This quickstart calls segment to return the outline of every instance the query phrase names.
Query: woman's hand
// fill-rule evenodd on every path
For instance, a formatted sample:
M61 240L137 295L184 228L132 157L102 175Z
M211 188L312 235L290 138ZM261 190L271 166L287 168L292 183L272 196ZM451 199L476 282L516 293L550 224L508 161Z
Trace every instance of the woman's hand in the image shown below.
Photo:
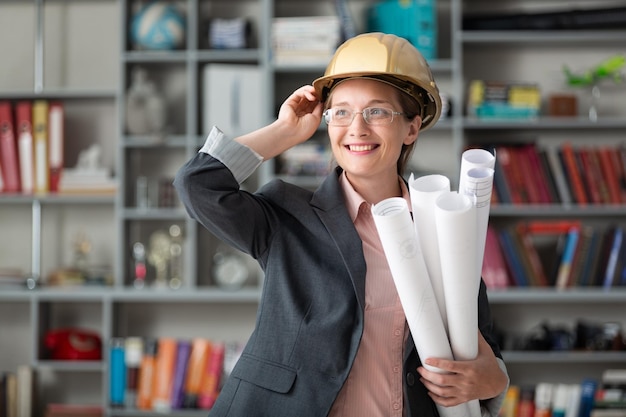
M306 85L296 90L284 101L279 110L278 119L278 123L285 123L293 130L293 134L301 138L302 143L312 136L320 125L322 114L322 104L316 96L314 88L310 85Z
M318 99L312 86L308 85L299 88L290 95L282 104L279 111L278 119L272 123L253 132L240 136L235 140L251 148L266 160L270 159L278 155L296 145L304 142L312 136L320 125L323 105Z
M490 346L479 331L478 336L478 354L475 360L460 361L437 358L427 358L423 363L440 369L448 373L439 373L431 371L423 367L417 368L422 382L428 390L431 397L437 404L448 407L453 406L476 399L483 400L496 397L506 389L508 382L508 377L501 369Z

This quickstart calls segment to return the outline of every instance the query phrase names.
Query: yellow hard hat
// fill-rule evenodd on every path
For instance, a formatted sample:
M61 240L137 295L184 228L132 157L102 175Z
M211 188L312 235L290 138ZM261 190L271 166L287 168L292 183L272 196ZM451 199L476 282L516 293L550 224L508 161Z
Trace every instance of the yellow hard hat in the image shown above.
M334 85L343 80L351 78L371 78L385 82L395 87L414 98L422 106L422 123L421 130L425 130L435 124L441 113L442 104L438 89L429 66L419 51L407 40L395 35L376 32L362 34L349 39L339 46L326 69L324 76L314 80L313 85L321 101L325 101Z

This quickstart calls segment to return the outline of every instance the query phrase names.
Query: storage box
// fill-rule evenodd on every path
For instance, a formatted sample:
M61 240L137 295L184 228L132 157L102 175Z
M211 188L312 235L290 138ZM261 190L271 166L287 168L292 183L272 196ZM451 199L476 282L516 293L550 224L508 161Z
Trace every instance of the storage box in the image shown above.
M368 31L390 33L407 39L421 52L425 59L430 60L437 58L437 31L436 0L387 0L376 3L367 10L367 21Z
M208 134L212 126L216 126L230 137L255 130L263 126L263 102L261 90L262 82L261 70L258 66L239 64L207 64L203 71L203 111L202 128L204 134Z

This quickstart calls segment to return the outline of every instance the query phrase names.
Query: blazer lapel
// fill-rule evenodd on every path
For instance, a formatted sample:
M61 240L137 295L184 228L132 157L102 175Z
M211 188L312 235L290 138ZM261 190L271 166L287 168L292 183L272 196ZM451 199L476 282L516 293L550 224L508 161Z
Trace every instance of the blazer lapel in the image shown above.
M358 301L363 310L365 305L365 285L366 265L364 260L361 240L346 209L343 194L338 179L341 169L337 168L334 174L329 175L321 185L314 193L311 200L311 205L333 239L341 255L351 278Z

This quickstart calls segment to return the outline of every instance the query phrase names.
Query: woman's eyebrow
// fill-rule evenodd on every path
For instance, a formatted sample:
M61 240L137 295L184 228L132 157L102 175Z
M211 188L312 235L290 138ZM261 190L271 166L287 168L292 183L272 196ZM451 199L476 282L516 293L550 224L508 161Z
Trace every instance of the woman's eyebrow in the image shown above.
M366 107L371 105L374 104L387 104L391 105L391 102L387 100L383 99L373 99L368 102ZM350 107L348 102L346 101L341 101L343 102L333 103L332 107L340 106L345 107Z

